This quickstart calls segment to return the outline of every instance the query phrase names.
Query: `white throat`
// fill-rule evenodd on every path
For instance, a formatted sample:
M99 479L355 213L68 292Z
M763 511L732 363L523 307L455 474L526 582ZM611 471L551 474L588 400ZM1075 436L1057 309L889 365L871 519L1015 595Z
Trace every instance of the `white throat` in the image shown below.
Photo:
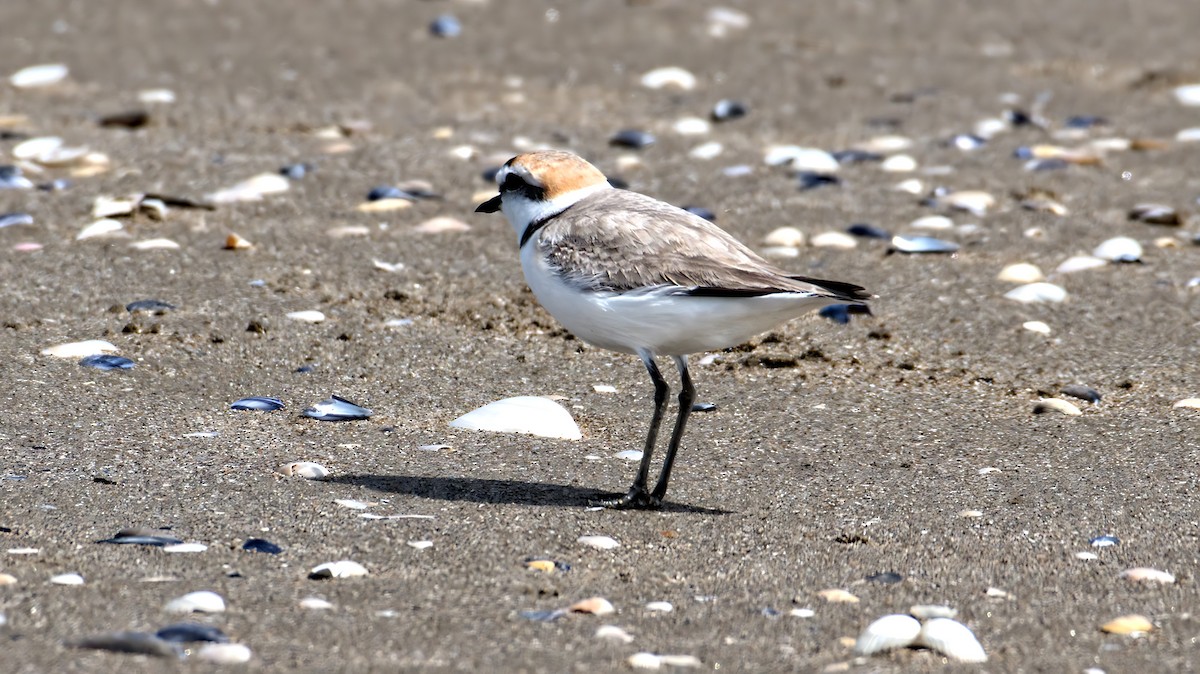
M529 226L561 212L583 199L598 192L615 188L605 181L564 193L547 200L532 200L519 193L509 193L502 198L502 210L520 240Z

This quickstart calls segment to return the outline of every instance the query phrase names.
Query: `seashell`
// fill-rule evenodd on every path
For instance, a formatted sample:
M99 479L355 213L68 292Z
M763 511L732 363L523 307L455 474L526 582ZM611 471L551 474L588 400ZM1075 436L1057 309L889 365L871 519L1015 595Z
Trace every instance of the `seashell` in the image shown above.
M987 139L971 134L957 134L950 139L949 144L954 147L964 152L968 152L976 150L986 145Z
M343 578L359 577L368 575L367 569L362 565L356 562L349 560L342 560L336 562L326 563L316 566L310 572L309 579Z
M87 340L83 341L56 345L42 350L40 354L54 357L78 359L83 357L118 351L116 347L107 341L99 340Z
M913 146L913 141L908 137L897 135L880 135L854 145L853 149L880 154L890 154L907 150Z
M992 195L983 191L969 190L953 192L937 196L935 201L953 209L969 212L978 217L982 217L995 205L996 201Z
M105 235L122 230L124 226L122 223L116 220L104 218L96 221L83 228L76 236L76 240L82 240Z
M973 128L973 134L978 137L987 140L1009 130L1011 126L1009 122L1000 118L986 118L976 122Z
M65 79L69 73L68 67L63 64L41 64L20 69L9 77L10 85L20 89L34 88L55 85Z
M649 611L666 613L673 612L674 608L670 602L664 601L654 601L646 604L644 608Z
M1101 399L1101 394L1093 388L1078 384L1072 384L1064 387L1061 392L1062 394L1084 400L1097 405Z
M641 450L624 450L614 455L616 458L627 461L640 461L645 453Z
M60 585L83 585L85 582L84 578L80 575L76 573L69 573L52 576L49 580L50 583Z
M711 141L697 146L691 149L688 154L691 158L702 160L710 160L715 158L722 154L724 148L722 144L716 141Z
M1084 256L1074 256L1065 260L1056 267L1055 272L1062 274L1072 273L1107 266L1108 261L1092 256Z
M466 223L451 217L439 216L423 222L416 226L413 231L425 234L435 234L453 232L463 232L471 230L470 226Z
M1021 201L1020 206L1026 210L1043 213L1047 213L1058 216L1064 216L1068 215L1070 211L1062 204L1053 198L1045 197L1031 197Z
M818 315L844 325L849 323L852 315L857 314L870 314L869 310L865 305L845 304L833 304L822 308L818 311Z
M335 239L353 237L361 237L370 235L370 228L360 225L345 225L328 229L326 234Z
M1165 584L1171 584L1176 582L1175 576L1167 572L1156 569L1145 567L1136 567L1125 570L1118 577L1136 582L1155 582Z
M215 204L261 201L265 195L281 193L290 189L290 184L287 178L276 173L261 173L227 188L206 195L206 200Z
M733 99L723 99L714 104L709 117L715 122L726 122L743 117L748 113L748 109L744 103Z
M1038 267L1029 263L1016 263L1004 267L996 278L1001 281L1014 283L1025 284L1039 282L1045 279L1044 275Z
M1149 619L1144 616L1136 614L1130 614L1118 617L1102 625L1100 629L1106 633L1122 635L1127 635L1135 637L1141 636L1153 630L1153 625Z
M118 531L116 535L111 538L99 541L96 543L109 544L119 544L146 545L160 547L181 544L183 540L164 533L163 529L131 528Z
M4 573L0 573L0 587L5 586L12 585L17 583L17 578L10 574Z
M134 361L124 357L107 354L95 354L82 358L79 362L79 366L86 367L107 371L116 369L125 370L132 369L136 366Z
M328 469L319 463L302 461L285 464L277 468L275 472L283 476L298 476L307 479L318 480L326 477L331 473Z
M823 590L818 592L817 595L827 602L832 603L859 603L859 598L852 594L844 590L836 588Z
M1140 243L1130 237L1115 237L1102 242L1093 252L1093 256L1100 259L1120 263L1128 263L1139 262L1143 253L1143 249Z
M1175 139L1178 142L1195 142L1200 141L1200 127L1193 127L1182 129L1176 134Z
M1108 535L1102 535L1090 539L1089 542L1093 547L1109 547L1118 545L1120 542L1116 536Z
M139 92L137 96L139 102L146 104L170 104L175 102L176 98L174 92L169 89L147 89Z
M847 233L857 237L881 239L892 239L892 234L880 227L864 223L856 223L847 228Z
M812 609L806 608L794 608L789 611L789 616L800 618L810 618L815 616L817 614Z
M915 605L909 608L909 613L913 616L919 619L926 620L937 618L956 618L958 611L955 609L945 605Z
M641 149L655 143L656 139L654 135L637 129L622 129L609 138L609 144L613 146L634 149Z
M1200 409L1200 398L1188 398L1177 401L1173 406L1175 408L1181 408Z
M178 647L174 644L161 639L152 634L140 632L124 631L94 635L73 641L68 641L67 645L76 648L90 649L126 653L150 655L160 657L180 657L181 653Z
M761 249L760 253L763 257L770 258L782 258L787 259L799 257L800 252L798 248L787 246L774 246Z
M892 237L891 244L891 250L904 253L915 254L938 253L953 253L958 251L960 247L957 243L926 236L905 236L897 235Z
M170 553L195 553L207 551L208 546L200 543L180 543L176 544L163 546L163 551Z
M157 315L162 315L177 308L175 305L156 299L146 299L131 302L125 305L125 310L131 313L145 312Z
M1084 561L1090 561L1094 560L1099 559L1099 555L1095 553L1087 551L1076 552L1075 555L1076 558Z
M577 542L586 546L603 550L609 550L614 549L620 546L619 542L611 537L603 535L587 535L578 537Z
M926 622L922 628L916 642L960 662L973 663L987 662L988 658L983 648L971 630L961 623L948 618L935 618Z
M618 392L615 386L610 385L606 384L596 384L592 387L594 392L599 393L614 394Z
M725 167L721 172L723 176L730 177L738 177L751 175L754 171L753 166L742 164Z
M560 562L544 559L532 559L525 562L526 569L527 568L549 574L559 570L569 570L569 566Z
M769 246L776 246L799 247L804 245L805 237L802 231L794 227L786 226L775 229L770 232L763 240L763 244Z
M24 547L22 548L11 548L7 550L7 554L20 555L35 555L41 553L39 548Z
M1178 226L1184 224L1184 219L1177 210L1167 205L1151 203L1141 203L1132 207L1128 213L1129 220L1144 222L1150 224Z
M568 607L568 611L574 613L584 613L594 615L606 615L614 613L615 609L611 603L606 599L601 597L592 597L575 603Z
M924 184L920 179L912 178L896 184L893 188L894 190L911 194L916 195L923 193L925 190Z
M211 591L192 592L170 601L164 606L164 610L170 613L223 613L226 609L226 604L221 596Z
M242 546L242 550L250 552L256 552L270 554L279 554L284 551L281 547L267 540L259 538L249 538Z
M231 404L230 409L242 411L275 411L283 408L284 404L280 399L271 397L257 396L253 396L240 399Z
M646 652L640 652L628 657L626 661L633 669L660 669L664 666L671 666L685 668L698 668L703 666L703 662L694 656L686 655L662 655Z
M160 629L154 635L162 640L174 643L189 643L200 642L225 643L230 640L217 626L199 623L186 622L173 624Z
M11 153L16 160L35 161L39 157L52 152L63 146L64 142L61 137L46 136L44 137L37 137L22 141L12 148Z
M26 213L8 213L0 214L0 229L12 226L25 225L30 225L34 224L34 220L32 216Z
M1078 416L1082 414L1081 410L1076 406L1068 401L1057 398L1046 398L1038 401L1033 408L1033 414L1041 414L1052 411L1056 411L1068 416Z
M840 164L832 154L824 150L813 148L790 146L790 155L783 162L773 161L766 159L767 163L773 165L786 162L791 169L801 172L807 172L822 175L827 175L835 173L840 169Z
M524 433L542 437L577 440L582 438L582 434L568 411L558 403L547 398L534 396L518 396L495 401L461 416L450 422L450 426L463 429L511 433Z
M1178 102L1186 106L1200 106L1200 84L1189 84L1176 87L1173 92Z
M323 312L316 310L303 310L287 313L286 317L293 320L310 323L320 323L327 319Z
M24 176L21 168L14 165L0 165L0 190L7 189L33 189L34 183Z
M825 173L817 173L809 171L801 171L795 175L800 191L814 189L820 187L829 185L834 186L841 184L841 180L837 177L833 175Z
M910 172L915 171L918 167L917 161L912 157L906 154L899 154L889 157L880 163L880 169L887 172Z
M20 242L13 245L12 250L19 252L34 252L40 250L44 247L42 244L35 242Z
M356 206L355 210L361 212L368 213L385 212L410 208L414 204L410 200L402 198L385 198L378 200L365 202Z
M810 246L821 248L830 248L842 250L848 250L856 248L858 244L857 240L845 233L834 231L828 231L817 234L810 239Z
M203 662L218 664L240 664L248 662L252 659L252 652L250 648L242 644L228 643L210 643L199 648L194 657Z
M378 504L376 503L370 503L352 499L333 499L336 504L352 509L364 510Z
M631 643L635 638L623 629L614 625L604 625L596 629L594 636L598 638L625 644Z
M856 641L853 652L857 655L867 656L893 649L907 647L912 644L921 632L921 623L911 616L907 615L894 614L885 616L874 621L862 632Z
M326 610L331 609L335 606L331 602L317 597L308 597L301 599L299 603L300 607L311 610Z
M909 226L917 229L948 230L954 228L954 221L947 217L939 215L932 215L919 218L911 222Z
M333 394L331 398L320 401L302 411L302 415L322 421L335 421L333 422L360 420L369 418L374 413L369 409L359 406L352 402Z
M670 87L686 90L691 90L696 86L697 80L693 74L680 67L671 66L653 69L643 74L640 80L642 86L653 89L659 89Z
M839 164L851 164L869 162L881 162L884 158L880 154L853 149L837 151L831 153L834 158L838 160Z
M1045 282L1035 282L1019 286L1005 293L1003 298L1023 303L1059 303L1067 300L1067 292L1060 286Z
M672 130L676 133L682 135L703 135L709 133L711 129L711 125L708 121L698 117L683 117L672 124Z
M166 250L179 249L180 245L176 242L165 238L154 238L131 243L130 247L140 250Z
M433 36L438 37L450 38L459 36L463 30L460 21L454 16L450 14L441 14L429 25L429 31Z
M708 10L706 14L709 35L716 38L726 37L732 30L742 30L750 26L750 17L743 12L726 7L715 7Z

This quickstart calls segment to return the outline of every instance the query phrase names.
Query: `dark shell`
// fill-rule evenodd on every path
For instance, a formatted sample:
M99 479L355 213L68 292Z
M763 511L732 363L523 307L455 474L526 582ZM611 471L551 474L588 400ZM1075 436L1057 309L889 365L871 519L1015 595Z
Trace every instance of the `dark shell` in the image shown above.
M189 622L187 623L178 623L166 626L156 632L155 636L163 641L175 643L208 642L219 643L228 643L229 639L217 626Z
M0 189L30 189L35 186L28 178L24 177L20 168L14 165L0 165Z
M1103 116L1087 115L1076 115L1068 118L1065 122L1066 128L1083 129L1087 129L1099 126L1108 126L1109 120Z
M131 129L139 128L149 123L150 119L150 113L142 109L136 109L105 115L99 118L97 123L102 127L119 127Z
M260 396L250 396L252 397L243 398L231 404L230 409L242 411L275 411L283 408L284 404L280 399L276 398Z
M840 324L849 324L851 315L858 314L863 314L870 315L870 311L868 307L864 305L852 304L833 304L822 308L818 313L821 316L829 319Z
M279 170L280 174L292 180L299 180L304 178L308 172L313 171L313 165L306 163L295 163L282 166Z
M367 201L377 201L385 199L403 199L409 197L405 192L394 186L378 186L373 188L368 192Z
M700 413L717 411L718 407L716 404L712 403L700 402L702 403L693 403L691 410L693 412Z
M901 582L904 578L901 574L894 572L881 572L864 577L869 582L884 584L893 584Z
M886 239L891 239L893 234L877 226L865 223L856 223L848 227L846 231L851 235L865 238Z
M178 646L149 633L126 631L92 635L67 644L72 647L79 648L102 650L125 653L143 654L161 657L179 657L181 652Z
M824 186L837 186L841 184L841 180L837 176L806 171L796 173L796 177L801 191L808 190Z
M869 162L877 162L882 161L884 157L880 154L863 150L848 149L850 150L842 150L831 153L834 158L841 164L849 164Z
M79 362L80 366L92 368L106 371L118 369L123 370L133 369L135 366L135 362L128 358L107 354L97 354L84 357Z
M170 545L182 544L182 540L166 533L161 529L134 528L121 530L113 538L97 541L97 543L110 544L143 545L162 547Z
M177 308L176 306L160 300L152 299L145 299L132 302L126 305L126 310L131 313L144 312L151 312L157 314L162 314Z
M12 226L25 225L30 225L34 224L34 220L31 214L18 212L11 212L9 213L0 214L0 228L4 228Z
M456 37L462 33L462 26L459 20L455 16L448 14L439 15L429 26L430 33L438 37Z
M609 140L610 145L618 147L622 147L634 149L639 149L654 144L656 140L655 136L647 132L634 129L624 129L613 135Z
M264 539L258 538L250 538L242 545L242 550L252 552L257 552L269 554L279 554L283 552L283 548Z
M1062 390L1062 394L1084 400L1094 404L1099 403L1101 399L1101 394L1093 388L1083 385L1075 384L1065 386Z
M711 112L711 119L716 122L724 122L729 121L743 117L748 113L748 109L742 102L732 99L722 99L715 104Z

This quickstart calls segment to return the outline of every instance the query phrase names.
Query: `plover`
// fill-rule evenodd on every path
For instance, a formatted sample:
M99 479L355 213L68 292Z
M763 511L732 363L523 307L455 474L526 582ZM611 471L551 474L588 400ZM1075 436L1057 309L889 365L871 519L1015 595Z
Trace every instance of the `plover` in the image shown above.
M813 309L836 303L861 304L871 296L857 285L797 276L773 266L716 225L679 208L638 193L614 188L598 168L566 151L534 151L511 158L496 175L500 194L477 207L476 212L503 212L517 233L525 279L542 305L576 337L598 347L640 357L655 385L654 409L636 479L626 495L605 504L614 507L655 507L662 503L696 392L688 371L686 355L731 347ZM656 364L656 356L671 356L680 374L679 409L656 485L650 490L647 481L659 429L668 404L669 386Z

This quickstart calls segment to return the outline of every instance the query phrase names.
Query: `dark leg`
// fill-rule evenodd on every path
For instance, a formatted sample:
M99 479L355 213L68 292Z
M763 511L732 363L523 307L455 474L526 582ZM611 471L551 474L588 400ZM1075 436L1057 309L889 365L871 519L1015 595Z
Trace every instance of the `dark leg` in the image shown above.
M650 496L655 500L661 502L666 492L672 468L686 424L692 410L696 395L695 390L688 371L686 356L672 356L681 376L681 389L678 397L679 409L677 418L657 484Z
M657 507L661 499L650 496L647 486L649 470L659 430L668 402L669 386L661 374L652 354L647 351L639 354L649 373L655 387L655 407L637 476L629 492L622 498L606 502L602 505L613 508L634 508Z

